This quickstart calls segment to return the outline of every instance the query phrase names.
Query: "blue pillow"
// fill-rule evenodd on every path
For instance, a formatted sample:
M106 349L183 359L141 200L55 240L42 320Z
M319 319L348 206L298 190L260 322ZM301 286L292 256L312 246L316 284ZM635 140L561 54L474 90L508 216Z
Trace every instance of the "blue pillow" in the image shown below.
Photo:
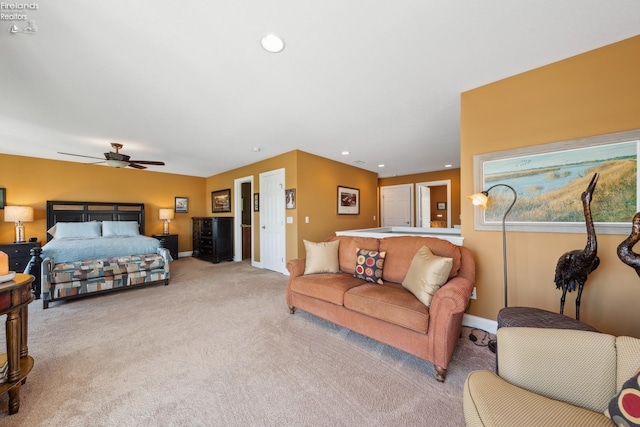
M139 224L135 221L102 221L102 235L105 237L111 237L115 236L122 237L139 236Z
M91 222L59 222L56 224L55 237L57 239L84 238L93 238L101 236L101 232L100 223L95 221Z

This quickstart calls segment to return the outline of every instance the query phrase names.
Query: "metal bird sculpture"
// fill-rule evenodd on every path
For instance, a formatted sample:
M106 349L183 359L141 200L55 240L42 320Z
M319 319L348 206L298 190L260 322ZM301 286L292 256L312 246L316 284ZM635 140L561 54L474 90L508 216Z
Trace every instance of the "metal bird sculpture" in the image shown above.
M640 254L635 253L632 249L637 242L640 241L640 212L637 212L632 221L632 230L630 236L622 242L621 242L617 248L617 253L620 260L627 265L633 268L640 277Z
M576 306L576 320L580 318L580 304L582 291L588 275L598 267L600 261L597 255L597 243L594 224L592 218L590 205L598 178L598 173L595 173L592 178L586 190L582 193L581 197L584 211L587 234L587 242L584 250L573 250L562 255L558 261L555 272L555 283L557 289L562 289L562 293L560 309L560 313L563 314L566 295L567 291L571 292L577 289Z

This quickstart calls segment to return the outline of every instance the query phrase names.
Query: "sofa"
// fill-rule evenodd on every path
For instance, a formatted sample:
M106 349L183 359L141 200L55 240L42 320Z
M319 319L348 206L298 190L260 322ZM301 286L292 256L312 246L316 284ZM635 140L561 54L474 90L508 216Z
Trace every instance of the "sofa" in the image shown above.
M438 382L443 382L459 338L464 313L469 303L475 280L475 263L470 250L441 239L431 237L401 236L378 239L370 237L334 236L324 242L314 243L305 241L306 257L290 260L286 266L290 274L286 289L286 300L292 314L299 309L408 353L433 364ZM335 264L328 269L318 265L326 262L315 245L331 246L336 252ZM429 290L429 294L415 288L415 283L439 281L443 283ZM382 267L370 269L358 261L372 261L359 252L369 251L377 260L370 265ZM373 279L357 273L375 270ZM434 266L441 268L439 272L434 270Z
M463 395L465 419L468 426L589 426L638 425L640 418L640 387L638 376L640 369L640 339L629 337L618 337L593 331L519 327L504 327L497 330L499 375L488 371L475 371L469 374L465 382ZM625 419L625 414L636 420Z

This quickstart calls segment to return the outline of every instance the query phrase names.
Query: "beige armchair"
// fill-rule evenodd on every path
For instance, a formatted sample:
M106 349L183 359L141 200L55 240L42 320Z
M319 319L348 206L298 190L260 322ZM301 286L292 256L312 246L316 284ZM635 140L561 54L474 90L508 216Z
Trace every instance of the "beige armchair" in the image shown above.
M467 426L611 426L615 425L603 414L612 398L619 392L623 385L640 367L640 339L628 337L618 337L589 331L508 327L499 329L497 334L499 375L486 371L476 371L469 374L464 387L464 410Z

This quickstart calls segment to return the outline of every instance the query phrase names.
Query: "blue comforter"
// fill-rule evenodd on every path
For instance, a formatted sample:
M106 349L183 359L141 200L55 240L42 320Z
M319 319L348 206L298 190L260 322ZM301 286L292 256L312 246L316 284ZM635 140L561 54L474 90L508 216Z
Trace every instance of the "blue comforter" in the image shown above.
M54 239L43 246L42 258L52 257L55 264L66 262L101 259L105 258L156 253L160 245L160 241L154 238L139 235L141 236L115 237L106 237L67 239Z

